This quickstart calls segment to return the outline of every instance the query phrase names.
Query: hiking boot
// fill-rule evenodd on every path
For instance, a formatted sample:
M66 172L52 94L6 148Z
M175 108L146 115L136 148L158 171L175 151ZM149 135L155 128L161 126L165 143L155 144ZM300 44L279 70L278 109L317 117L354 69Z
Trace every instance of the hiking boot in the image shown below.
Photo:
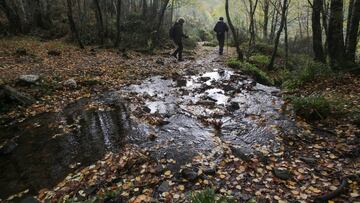
M178 61L180 62L185 60L183 58L179 58Z
M172 55L171 53L171 57L173 57L177 59L177 55L173 53Z

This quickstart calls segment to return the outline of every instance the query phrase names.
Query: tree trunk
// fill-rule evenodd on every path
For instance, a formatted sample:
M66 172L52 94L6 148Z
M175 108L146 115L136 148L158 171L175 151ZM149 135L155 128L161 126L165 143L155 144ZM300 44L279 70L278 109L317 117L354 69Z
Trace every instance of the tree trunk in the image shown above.
M117 13L116 20L117 18L116 23L117 33L115 46L118 47L120 43L121 37L120 39L121 35L121 21L120 23L121 19L122 5L122 0L117 0Z
M233 36L236 49L238 57L237 56L238 60L243 61L244 57L243 56L242 50L240 49L240 45L238 39L238 35L233 24L232 23L229 11L229 0L226 0L225 3L225 8L227 20Z
M257 8L258 0L255 0L255 1L254 5L252 0L250 0L250 24L249 28L250 36L249 47L251 47L255 45L256 32L255 31L255 12Z
M0 0L0 8L5 14L9 22L10 26L10 31L13 33L18 33L22 32L22 25L21 20L18 14L9 6L5 0Z
M354 6L354 4L355 0L349 0L348 12L347 21L346 33L345 40L345 45L349 44L348 43L348 40L350 39L348 39L350 31L351 26L351 22Z
M101 8L99 2L99 0L94 0L94 3L96 8L96 12L98 28L98 36L100 40L100 44L103 45L104 43L104 29L103 18Z
M289 67L288 66L289 50L288 35L288 24L287 15L289 14L286 14L285 17L284 29L285 35L284 39L285 43L285 68Z
M155 39L156 43L157 43L160 37L160 32L162 23L164 18L165 12L170 1L171 0L165 0L164 4L163 5L158 19L158 23L156 29L156 41Z
M355 63L355 59L356 49L358 41L359 24L360 20L360 0L355 0L352 12L351 19L348 19L348 21L350 21L347 35L346 52L346 59L350 61L351 62Z
M272 70L274 66L276 56L279 43L281 34L284 27L285 26L286 16L288 5L288 0L284 0L283 2L282 9L281 17L280 26L277 33L275 40L275 43L274 48L270 62L267 68L269 69L267 70Z
M321 12L322 4L323 4L322 0L313 0L312 11L312 22L313 42L313 49L315 57L315 60L320 62L325 63L326 61L323 49L322 42L322 38L321 19Z
M266 40L267 40L268 36L268 32L269 16L269 8L270 4L269 0L264 0L263 5L263 11L264 15L263 22L264 20L263 25L263 39Z
M72 6L72 2L71 0L67 0L67 3L68 11L67 11L69 23L70 24L70 28L73 34L75 35L76 39L78 42L81 49L84 49L84 46L82 42L78 31L75 24L73 17Z
M336 68L341 67L339 66L343 65L344 59L344 46L343 25L343 0L331 0L330 13L329 27L328 36L328 51L330 59L330 63L331 67Z

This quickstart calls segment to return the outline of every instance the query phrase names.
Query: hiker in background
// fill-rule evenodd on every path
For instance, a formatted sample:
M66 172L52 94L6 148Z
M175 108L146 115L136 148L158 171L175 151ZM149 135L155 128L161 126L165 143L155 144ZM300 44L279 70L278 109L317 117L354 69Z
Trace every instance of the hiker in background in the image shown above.
M185 22L184 18L179 18L177 22L171 27L170 32L170 38L174 41L177 46L177 48L173 54L171 55L176 58L180 61L184 61L183 60L182 56L183 48L182 38L188 38L188 36L183 33L183 25Z
M223 53L224 46L225 42L225 33L228 32L229 29L227 24L224 22L224 18L222 17L220 17L219 20L216 25L214 29L217 35L217 39L219 43L219 54L222 55Z

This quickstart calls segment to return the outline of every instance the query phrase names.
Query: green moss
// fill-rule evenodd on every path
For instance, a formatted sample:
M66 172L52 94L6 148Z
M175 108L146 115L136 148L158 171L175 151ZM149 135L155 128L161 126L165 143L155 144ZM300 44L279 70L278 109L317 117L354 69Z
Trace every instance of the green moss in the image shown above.
M274 85L274 81L263 71L255 66L255 65L245 62L241 62L235 59L230 59L227 63L229 67L242 70L245 74L249 74L250 75L258 82L265 85Z
M206 190L193 194L192 194L191 198L191 202L194 203L235 203L235 200L233 200L227 197L221 196L216 194L214 190L210 189L206 189Z
M259 66L263 66L261 67L267 66L270 62L270 57L269 57L265 55L260 54L256 54L254 55L249 58L249 62L250 62Z
M320 120L327 118L331 113L331 105L329 101L323 97L321 96L312 96L308 97L294 97L291 99L296 115L301 117L309 121L313 121Z

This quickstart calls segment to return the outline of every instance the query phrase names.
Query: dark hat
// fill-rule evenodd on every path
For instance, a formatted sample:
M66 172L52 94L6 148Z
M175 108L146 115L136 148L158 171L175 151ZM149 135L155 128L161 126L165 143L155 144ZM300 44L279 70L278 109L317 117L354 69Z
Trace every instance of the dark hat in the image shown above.
M222 21L225 19L222 17L220 17L219 20Z

